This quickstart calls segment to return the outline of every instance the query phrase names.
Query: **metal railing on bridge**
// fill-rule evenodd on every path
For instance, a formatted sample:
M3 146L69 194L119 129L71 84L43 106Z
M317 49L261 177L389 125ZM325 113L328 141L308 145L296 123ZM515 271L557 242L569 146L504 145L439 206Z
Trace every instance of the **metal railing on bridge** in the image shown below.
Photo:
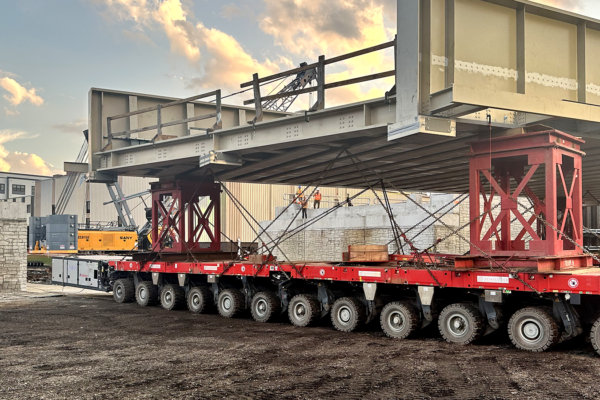
M330 65L342 61L389 48L394 48L394 61L396 58L396 39L374 46L331 58L326 59L324 55L319 56L318 62L304 65L294 69L277 73L272 75L260 78L256 72L253 76L253 80L240 85L241 89L249 87L253 89L254 98L249 100L244 101L244 105L254 104L255 108L255 117L253 122L258 122L262 121L263 109L263 102L275 100L290 97L296 97L301 94L317 92L317 100L314 105L309 105L309 109L305 113L321 110L325 108L325 90L390 77L395 77L396 73L395 69L355 78L329 83L325 82L326 75L325 70L326 65ZM264 96L261 94L260 85L282 78L288 77L309 70L316 70L316 86ZM390 96L395 95L395 85L385 96L387 101Z
M152 130L156 130L156 134L150 139L145 139L137 138L137 140L146 141L153 143L157 140L171 138L162 136L162 128L213 118L216 118L216 122L210 129L206 129L207 133L222 128L221 97L221 90L214 91L175 101L150 107L118 115L107 117L107 131L108 143L101 151L105 151L111 146L113 138L130 138L131 134L143 132ZM170 107L191 102L200 99L215 96L215 113L201 115L175 121L163 122L161 110ZM111 126L111 121L155 111L156 111L157 120L155 125L113 133Z

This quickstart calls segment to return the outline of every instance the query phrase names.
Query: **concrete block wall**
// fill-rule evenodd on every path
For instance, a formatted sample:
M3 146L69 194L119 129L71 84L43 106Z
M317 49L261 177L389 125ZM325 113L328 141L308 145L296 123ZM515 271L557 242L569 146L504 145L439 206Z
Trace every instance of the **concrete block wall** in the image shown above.
M27 223L26 204L22 203L4 202L0 202L0 293L12 293L26 290L27 280Z
M337 210L280 244L280 250L275 249L274 254L284 261L282 251L293 261L341 261L343 252L347 251L349 245L379 245L388 244L390 253L397 250L388 216L379 204L369 206L345 207ZM433 252L464 255L470 250L469 207L469 199L460 202L460 196L455 195L433 194L427 200L416 193L413 198L426 210L440 217L454 205L459 204L441 218L441 222L436 222L430 226L433 221L426 212L411 201L391 205L396 221L418 249L422 250L431 246L439 239L445 239L435 247ZM267 231L272 239L281 235L299 210L294 206L287 210ZM522 228L519 221L511 214L513 220L511 236L515 238ZM308 209L308 220L325 213L325 209L318 210ZM292 231L306 221L298 216L287 231ZM532 214L523 208L519 207L527 220ZM484 226L484 233L490 228L490 221L487 217ZM494 218L498 216L501 210L499 206L493 210ZM262 240L266 243L271 242L267 235L263 235ZM527 199L520 199L520 204L527 205ZM271 221L261 222L261 226L266 227ZM457 235L451 233L464 225ZM280 214L284 208L276 209L276 215ZM498 197L493 202L494 206L500 202ZM527 241L531 239L528 234L523 238ZM405 253L410 249L405 246Z
M396 245L388 216L380 205L372 205L340 208L281 243L274 253L281 260L285 260L281 251L293 261L341 261L343 252L347 251L349 245L380 245L387 244L390 252L396 251ZM391 205L397 223L419 249L424 249L433 245L438 238L447 236L451 229L455 229L468 220L468 205L461 204L441 219L450 229L439 222L432 224L433 219L427 219L429 214L411 201L407 201ZM413 195L413 199L429 212L434 213L446 204L453 202L457 196L453 195L432 194L426 202L421 195ZM462 254L468 251L468 244L454 235L435 247L437 252L444 253ZM267 231L271 238L279 237L294 218L299 209L292 207L285 212ZM305 222L326 212L325 208L320 210L309 209L307 221L296 217L288 231L298 227ZM261 238L266 244L270 241L266 234ZM260 226L266 227L272 221L263 221ZM284 208L277 208L276 216L282 212ZM468 239L468 228L462 232ZM449 207L435 216L441 216ZM405 244L405 252L409 252L409 247Z

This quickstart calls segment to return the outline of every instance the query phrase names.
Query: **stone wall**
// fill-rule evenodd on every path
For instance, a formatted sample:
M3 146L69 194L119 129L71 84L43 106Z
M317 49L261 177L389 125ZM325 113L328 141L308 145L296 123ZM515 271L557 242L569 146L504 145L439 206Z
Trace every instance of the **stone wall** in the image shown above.
M22 203L4 202L0 202L0 292L5 293L17 292L26 290L27 280L27 231L26 204Z

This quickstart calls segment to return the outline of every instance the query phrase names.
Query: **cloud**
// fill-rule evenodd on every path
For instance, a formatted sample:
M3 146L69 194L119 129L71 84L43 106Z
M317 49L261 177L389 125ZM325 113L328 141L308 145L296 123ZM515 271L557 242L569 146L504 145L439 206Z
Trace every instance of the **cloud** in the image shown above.
M10 130L0 130L0 171L41 175L51 175L62 171L55 170L53 165L45 161L37 155L17 151L13 152L9 152L4 146L6 143L21 139L30 139L36 137L27 134L27 132Z
M236 18L242 18L249 19L254 18L254 11L247 5L241 7L233 3L223 6L220 15L229 20Z
M0 70L0 77L5 77L16 78L19 76L15 74L8 71Z
M265 6L265 11L260 20L260 27L263 31L276 39L276 43L291 53L306 55L313 58L320 54L345 53L367 45L379 44L389 39L384 20L384 1L366 0L314 0L309 2L290 0L264 0Z
M219 30L206 28L203 24L199 23L196 27L198 38L211 56L204 64L204 73L202 77L198 78L193 78L187 81L187 88L192 89L199 89L225 85L231 88L239 88L240 83L251 79L253 73L257 73L262 76L270 75L280 70L278 63L267 59L263 62L258 61L245 51L237 40L231 36Z
M4 107L5 112L7 116L16 116L20 114L18 110L14 109L10 109L6 107Z
M66 133L71 133L80 134L87 128L88 122L86 118L81 118L67 123L59 124L52 125L52 129L60 131Z
M201 55L200 50L196 41L195 32L193 24L187 21L187 13L179 0L166 0L160 4L157 11L152 12L153 18L161 24L171 44L171 52L184 55L192 63L199 61Z
M89 0L94 3L101 14L111 21L134 23L134 29L124 31L125 35L132 37L134 32L145 37L148 30L160 30L168 39L171 52L186 58L198 72L181 78L188 90L199 90L221 88L227 91L238 91L240 83L250 80L254 72L264 76L297 66L291 59L301 57L308 62L315 61L319 54L325 54L330 57L385 42L392 39L395 32L395 0L314 0L310 2L294 0L264 0L265 10L259 19L261 29L273 37L283 53L272 58L263 57L259 59L247 51L237 39L223 31L208 26L197 20L190 9L180 0ZM393 69L393 56L391 50L373 53L328 67L328 82L371 74ZM327 106L381 96L393 85L393 78L328 91ZM246 14L245 7L238 4L230 3L223 6L221 15L227 19ZM266 94L271 88L263 87Z
M99 12L107 22L120 22L132 20L139 24L148 24L150 20L150 15L148 11L149 4L147 0L90 0L91 3L97 6Z
M136 32L125 30L123 30L122 33L125 38L133 42L140 44L144 44L156 47L156 44L147 36L140 32Z
M396 29L396 6L394 0L314 0L310 2L291 0L265 0L265 12L261 15L260 28L275 39L276 44L292 55L305 57L306 62L314 62L320 54L332 57L379 44L393 39ZM393 50L387 49L337 63L328 67L326 82L329 83L394 69ZM394 78L389 78L356 85L348 86L327 91L326 102L328 106L347 103L381 96L393 86Z
M8 100L11 104L15 106L20 104L25 101L28 101L33 104L38 106L42 105L44 101L41 97L36 94L36 89L32 88L28 90L13 79L8 77L0 78L0 87L1 87L10 93L10 95L4 95L3 97Z
M154 0L91 0L92 4L96 5L98 12L110 23L129 21L135 23L138 37L144 29L153 29L160 26L169 40L172 53L183 55L192 63L198 62L200 58L200 50L195 40L194 25L186 20L189 13L183 6L180 0L166 0L162 1ZM124 31L126 38L132 38L132 32Z
M185 57L197 70L199 74L182 79L188 89L220 88L234 90L238 90L241 82L251 79L252 74L256 72L262 75L270 74L280 70L280 62L287 67L294 64L286 57L279 57L274 61L267 59L259 61L246 51L234 37L217 29L207 27L201 22L197 21L190 10L179 0L92 0L103 16L112 21L127 21L135 23L135 32L142 32L152 29L160 29L169 39L171 53Z

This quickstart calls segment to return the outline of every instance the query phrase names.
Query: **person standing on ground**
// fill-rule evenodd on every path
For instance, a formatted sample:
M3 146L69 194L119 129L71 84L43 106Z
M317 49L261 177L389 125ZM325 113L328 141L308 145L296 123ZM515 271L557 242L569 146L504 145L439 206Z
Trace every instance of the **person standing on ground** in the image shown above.
M320 207L321 198L321 194L318 188L314 196L314 209L319 209Z
M347 205L348 207L352 207L353 205L350 198L349 193L347 193L347 197L346 199Z
M308 204L308 200L303 199L301 200L302 212L302 218L305 219L307 218L307 212Z

